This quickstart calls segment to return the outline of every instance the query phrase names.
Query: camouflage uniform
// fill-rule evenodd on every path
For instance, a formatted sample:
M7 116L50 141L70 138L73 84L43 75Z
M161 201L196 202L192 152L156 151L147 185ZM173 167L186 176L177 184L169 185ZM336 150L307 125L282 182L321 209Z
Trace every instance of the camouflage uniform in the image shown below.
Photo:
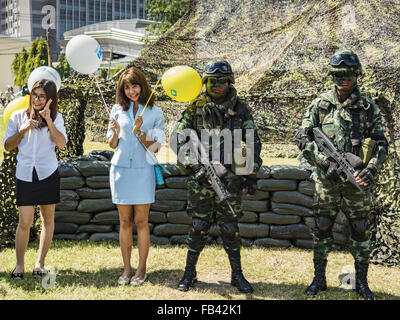
M375 141L370 159L364 159L364 169L369 164L373 164L379 169L387 157L387 141L385 137L379 108L369 97L359 91L357 85L351 94L344 102L340 102L336 88L322 94L312 102L304 117L298 138L303 139L304 143L301 147L304 158L316 168L312 176L315 182L315 186L313 210L315 219L314 246L314 261L326 261L329 252L333 243L332 228L337 214L341 209L350 222L351 236L351 253L355 259L356 267L360 264L368 265L371 248L370 238L368 232L367 217L371 208L371 200L367 193L360 191L349 182L342 182L338 179L328 179L322 165L327 158L318 148L316 144L312 139L312 128L321 127L323 131L340 151L348 152L363 157L362 142L369 138ZM314 266L319 269L318 263Z
M192 217L193 227L189 232L187 240L189 250L186 271L190 265L195 265L199 254L205 246L206 238L212 223L216 222L220 228L224 247L230 259L232 270L234 270L231 257L235 256L239 261L240 269L240 248L241 244L237 220L233 215L225 202L220 202L219 197L208 183L201 183L191 174L187 182L188 190L187 212ZM254 122L247 104L238 98L234 87L229 86L229 91L223 103L219 104L214 103L207 92L201 94L184 112L178 123L175 134L184 134L184 129L193 129L201 140L201 130L206 129L210 130L215 129L221 130L228 129L232 132L236 129L242 129L242 141L246 142L246 128L254 131L254 142L253 146L254 152L254 167L252 171L257 172L262 164L260 156L261 144ZM227 174L220 178L231 195L229 201L238 217L242 217L242 200L243 176L235 174L237 166L234 158L229 154L229 159L224 159L224 146L225 140L222 136L216 146L209 142L210 159L214 159L212 150L220 150L219 162L223 164L227 170ZM196 163L188 154L184 163ZM195 276L194 266L192 266L190 275ZM235 148L233 138L232 139L232 151ZM182 290L186 291L189 286L184 286ZM182 145L178 143L178 152ZM178 164L183 165L178 158ZM190 167L185 164L185 168ZM240 154L242 148L240 145Z

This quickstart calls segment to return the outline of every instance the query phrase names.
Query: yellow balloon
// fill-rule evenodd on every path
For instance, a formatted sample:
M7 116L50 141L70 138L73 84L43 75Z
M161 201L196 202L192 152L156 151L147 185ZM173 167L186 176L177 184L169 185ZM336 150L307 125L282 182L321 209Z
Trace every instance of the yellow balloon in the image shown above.
M4 110L3 117L4 122L6 127L9 120L13 112L23 109L27 108L29 105L29 94L24 97L16 98L9 103Z
M202 81L200 76L197 71L190 67L182 65L183 66L177 66L169 69L162 75L161 81L163 88L169 97L170 97L174 100L181 102L185 102L193 100L200 94L202 86Z

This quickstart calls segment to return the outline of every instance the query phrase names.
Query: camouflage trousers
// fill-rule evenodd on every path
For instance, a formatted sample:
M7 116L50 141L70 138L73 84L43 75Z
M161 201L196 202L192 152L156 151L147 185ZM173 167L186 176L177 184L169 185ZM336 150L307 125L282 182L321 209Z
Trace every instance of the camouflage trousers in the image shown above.
M341 210L350 222L355 220L362 221L366 220L371 209L371 201L368 195L349 183L321 183L320 181L315 184L313 211L317 229L317 219L320 217L329 217L332 221L332 226L337 214ZM371 242L369 238L367 223L360 228L367 234L366 240L362 241L358 241L354 240L353 227L350 242L350 251L356 262L364 263L368 263L371 250ZM333 243L332 230L330 227L325 237L319 237L315 234L321 232L314 232L314 259L326 260Z
M210 185L199 184L193 177L189 177L187 185L188 189L187 211L193 220L199 219L203 222L205 226L201 232L196 232L194 225L189 232L187 239L189 250L197 252L201 252L205 245L206 239L209 229L214 222L220 227L224 247L227 252L240 251L241 242L237 223L237 219L243 215L242 211L242 194L241 189L242 181L242 177L236 175L229 171L227 175L221 179L231 196L229 199L230 204L237 215L237 218L234 217L225 201L221 202L218 196ZM232 234L232 237L225 237L224 234Z

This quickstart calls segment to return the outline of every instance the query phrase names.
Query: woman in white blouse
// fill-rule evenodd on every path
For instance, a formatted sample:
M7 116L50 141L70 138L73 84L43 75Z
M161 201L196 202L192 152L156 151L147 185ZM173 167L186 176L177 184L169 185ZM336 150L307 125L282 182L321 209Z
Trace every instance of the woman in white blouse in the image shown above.
M30 103L28 108L14 112L9 119L4 140L5 150L10 151L18 147L16 174L17 182L17 205L19 209L19 222L16 233L16 253L17 261L16 266L10 277L14 279L22 279L24 272L24 256L28 244L30 228L33 222L34 212L34 206L39 204L42 224L38 257L33 272L33 276L41 276L45 273L44 261L52 240L54 229L54 220L55 204L60 201L60 178L55 150L55 146L61 149L65 147L67 140L66 132L62 115L57 112L58 102L57 89L54 82L47 80L41 80L35 83L30 93Z

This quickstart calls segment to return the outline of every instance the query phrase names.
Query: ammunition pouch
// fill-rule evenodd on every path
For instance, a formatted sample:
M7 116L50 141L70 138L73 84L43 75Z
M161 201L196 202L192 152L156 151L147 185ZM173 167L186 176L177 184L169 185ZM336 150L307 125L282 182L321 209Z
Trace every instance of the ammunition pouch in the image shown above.
M363 140L362 140L360 152L360 157L362 160L364 166L366 166L369 162L371 160L372 156L375 146L376 142L372 139L371 138L367 138Z

